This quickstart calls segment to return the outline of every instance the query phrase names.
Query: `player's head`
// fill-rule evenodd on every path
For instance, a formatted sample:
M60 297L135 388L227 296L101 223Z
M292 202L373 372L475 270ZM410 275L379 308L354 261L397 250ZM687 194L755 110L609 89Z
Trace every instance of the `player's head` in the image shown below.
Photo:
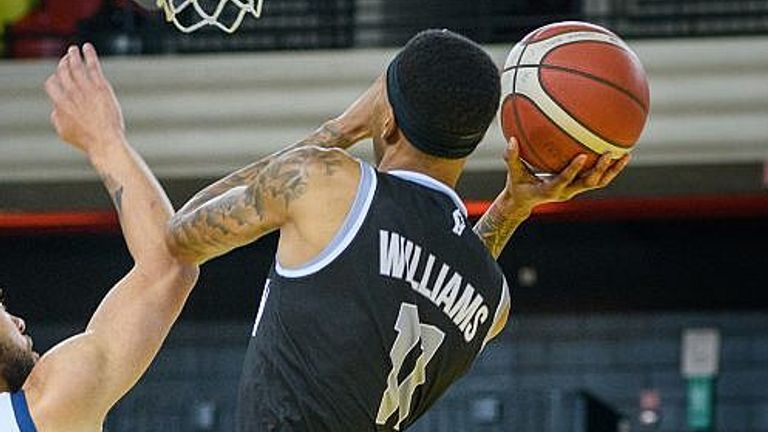
M468 156L482 140L497 111L500 99L500 78L498 69L490 57L479 45L464 37L446 30L426 30L412 38L389 65L383 84L386 104L384 115L379 116L379 120L389 118L395 124L374 120L373 131L375 148L379 162L387 150L387 145L402 138L421 152L433 157L448 159L462 159Z
M4 306L0 301L0 390L5 390L13 392L20 390L33 368L39 356L33 351L31 338L25 334L25 324L22 319L7 312Z

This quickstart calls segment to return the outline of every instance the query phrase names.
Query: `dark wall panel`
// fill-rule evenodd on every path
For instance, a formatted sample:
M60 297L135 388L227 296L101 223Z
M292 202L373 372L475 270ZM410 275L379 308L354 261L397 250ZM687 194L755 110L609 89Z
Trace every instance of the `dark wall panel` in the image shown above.
M528 222L515 234L500 261L513 288L516 311L529 312L768 309L768 275L766 271L765 244L768 220L757 219L645 221L623 222L545 222L535 219ZM85 322L107 290L128 271L131 261L120 236L114 233L52 236L0 237L0 284L5 290L11 309L33 322ZM183 316L196 320L250 319L254 316L261 289L274 257L277 237L272 236L204 265L199 285L191 297Z
M129 271L132 262L121 236L112 234L81 234L44 237L0 237L0 286L4 289L9 308L31 322L85 322L111 286ZM207 263L202 269L199 281L182 316L194 319L242 319L254 317L261 289L271 264L276 246L277 236L270 236L255 244L250 245Z

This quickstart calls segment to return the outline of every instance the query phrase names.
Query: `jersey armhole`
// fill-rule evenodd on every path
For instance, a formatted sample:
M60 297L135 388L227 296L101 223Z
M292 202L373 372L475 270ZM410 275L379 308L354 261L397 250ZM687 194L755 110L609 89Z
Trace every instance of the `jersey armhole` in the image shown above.
M299 267L291 268L282 267L277 256L275 256L275 270L278 275L287 278L297 278L307 276L320 271L336 259L349 245L355 238L367 216L377 188L377 178L375 170L372 166L360 160L361 174L356 194L346 218L328 245L315 257L308 262Z
M13 412L19 432L37 432L37 431L28 408L28 405L23 389L10 395Z
M492 335L492 332L497 326L503 318L503 313L505 309L508 310L511 306L511 296L509 286L505 277L503 277L503 283L501 291L501 297L495 313L493 321L484 340L481 350L484 349L488 342L498 335Z

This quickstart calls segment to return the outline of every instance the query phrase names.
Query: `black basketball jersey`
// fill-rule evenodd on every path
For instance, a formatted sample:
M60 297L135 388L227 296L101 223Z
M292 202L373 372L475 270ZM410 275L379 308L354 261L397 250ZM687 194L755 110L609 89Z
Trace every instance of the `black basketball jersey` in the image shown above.
M489 330L500 315L501 303L509 303L509 292L502 271L467 224L464 205L452 189L423 174L404 171L377 173L369 164L361 163L362 173L358 192L347 218L332 242L316 259L298 269L283 269L277 260L267 282L245 360L240 390L237 420L240 432L353 432L405 430L429 408L468 369L489 338Z

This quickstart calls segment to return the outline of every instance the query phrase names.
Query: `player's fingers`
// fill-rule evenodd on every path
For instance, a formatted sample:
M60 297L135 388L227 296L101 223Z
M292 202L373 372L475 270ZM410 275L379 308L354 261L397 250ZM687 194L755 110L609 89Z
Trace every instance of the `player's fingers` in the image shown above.
M564 188L572 183L576 178L584 166L587 160L587 155L581 154L574 158L564 170L562 171L552 180L551 185L554 189Z
M86 83L88 78L84 63L82 59L80 49L76 46L71 46L68 50L68 56L67 54L69 69L74 81L79 85L82 85Z
M61 86L64 91L69 92L73 90L74 84L69 68L68 61L69 54L67 54L61 58L58 64L56 73L59 82Z
M64 90L62 89L60 81L57 74L53 74L46 80L44 84L44 88L46 93L49 97L54 105L60 102L64 98L65 94Z
M83 47L83 53L85 60L86 67L91 78L97 81L105 79L103 73L97 53L94 46L90 43L86 43Z
M593 188L598 186L606 171L610 166L613 159L609 153L604 153L599 159L592 169L586 172L583 177L583 182L586 187Z
M504 159L507 165L510 170L519 162L519 147L517 139L514 137L510 137L505 148Z
M517 138L513 136L512 135L508 141L507 147L509 151L510 156L519 157L520 148L519 146L519 142Z
M58 128L59 117L58 112L55 108L51 113L50 116L50 121L54 128L58 131L59 127Z
M611 166L605 173L599 184L600 187L604 187L611 183L624 169L627 166L631 159L631 155L627 154L620 159L614 162Z
M517 179L525 178L529 181L534 181L536 178L523 163L520 157L520 150L519 143L515 137L510 137L505 152L504 159L506 162L509 173Z

